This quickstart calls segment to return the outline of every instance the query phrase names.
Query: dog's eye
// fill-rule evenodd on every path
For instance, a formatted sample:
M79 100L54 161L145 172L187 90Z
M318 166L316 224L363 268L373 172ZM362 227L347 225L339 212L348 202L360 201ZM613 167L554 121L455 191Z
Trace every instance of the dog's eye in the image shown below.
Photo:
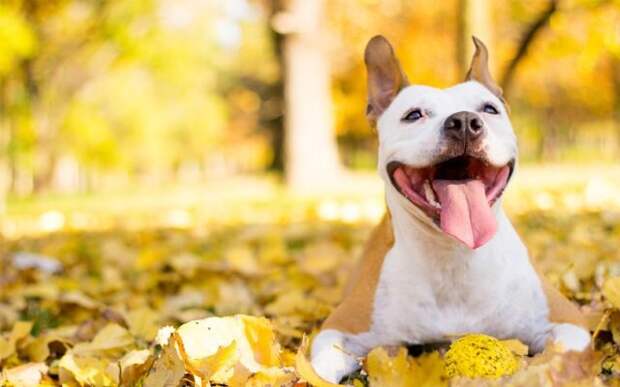
M485 104L483 107L483 111L484 113L493 114L499 114L499 112L496 107L490 104Z
M423 117L423 112L419 109L414 109L406 114L402 119L402 121L407 122L414 122L418 120Z

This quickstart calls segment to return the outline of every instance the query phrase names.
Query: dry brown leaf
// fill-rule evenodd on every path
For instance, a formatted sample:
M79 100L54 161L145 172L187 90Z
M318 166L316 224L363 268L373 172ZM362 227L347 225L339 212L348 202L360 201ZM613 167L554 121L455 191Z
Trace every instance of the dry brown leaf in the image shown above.
M161 352L153 364L144 380L144 387L165 387L178 386L185 373L185 366L176 349L176 342L173 340L169 340L167 344L163 347Z

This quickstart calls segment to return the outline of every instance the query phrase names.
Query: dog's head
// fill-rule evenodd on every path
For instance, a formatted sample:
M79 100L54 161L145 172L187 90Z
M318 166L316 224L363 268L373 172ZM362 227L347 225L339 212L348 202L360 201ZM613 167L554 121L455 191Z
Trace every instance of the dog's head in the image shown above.
M368 81L368 117L376 126L379 138L379 171L386 184L387 193L398 198L395 202L412 216L434 224L440 231L452 236L473 249L483 245L494 236L497 227L496 214L493 207L501 196L513 172L517 151L516 140L501 91L490 75L488 68L488 53L482 42L474 38L476 50L465 82L446 89L440 89L419 85L409 85L390 44L383 36L377 36L369 41L365 53Z

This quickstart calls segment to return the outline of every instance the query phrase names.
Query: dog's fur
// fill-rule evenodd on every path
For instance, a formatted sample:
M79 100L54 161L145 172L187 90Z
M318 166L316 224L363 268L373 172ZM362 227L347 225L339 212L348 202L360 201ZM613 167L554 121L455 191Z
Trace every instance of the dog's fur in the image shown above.
M486 47L474 37L476 52L465 82L446 89L415 85L409 86L391 47L385 38L378 36L369 41L365 54L368 77L369 98L368 117L376 125L379 138L378 170L385 184L388 213L372 234L358 268L352 275L343 301L327 319L312 345L312 364L319 375L328 381L336 382L359 367L358 358L376 346L448 342L459 335L475 332L485 333L500 338L516 338L527 344L533 353L541 351L547 342L556 341L569 350L584 350L590 342L590 335L579 309L547 283L530 262L527 251L501 207L501 197L491 207L498 228L492 238L474 249L466 246L441 230L430 216L409 200L394 186L388 166L393 160L416 168L432 165L463 152L462 147L457 150L445 137L444 121L455 113L463 111L475 113L484 123L484 135L477 146L464 150L469 154L480 157L493 166L504 166L515 161L517 154L516 140L500 89L490 77ZM414 122L404 122L402 117L414 107L425 111L425 117ZM485 114L480 107L489 102L498 110L498 114Z

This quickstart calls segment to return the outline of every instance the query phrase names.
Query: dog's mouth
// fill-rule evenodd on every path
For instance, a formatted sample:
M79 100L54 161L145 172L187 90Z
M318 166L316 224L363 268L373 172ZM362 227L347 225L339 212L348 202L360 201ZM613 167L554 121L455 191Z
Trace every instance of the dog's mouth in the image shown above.
M497 228L496 220L491 207L503 193L514 168L514 160L501 167L494 166L482 159L463 155L427 167L417 168L393 161L387 165L387 171L393 185L403 196L433 219L444 232L454 237L472 249L482 246L492 238Z

